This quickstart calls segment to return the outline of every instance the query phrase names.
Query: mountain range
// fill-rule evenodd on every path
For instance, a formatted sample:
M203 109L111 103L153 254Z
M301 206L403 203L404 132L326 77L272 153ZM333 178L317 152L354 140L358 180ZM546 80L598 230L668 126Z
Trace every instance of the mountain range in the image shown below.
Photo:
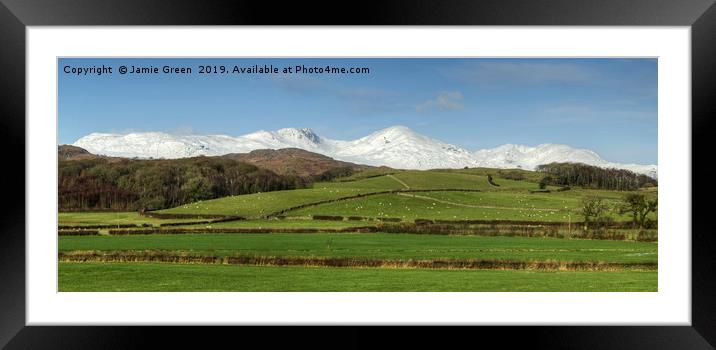
M161 132L139 132L123 134L109 133L92 133L77 140L73 145L85 149L94 154L120 157L157 158L182 158L203 155L214 156L268 149L273 150L288 148L296 148L321 154L341 161L374 166L385 166L401 169L424 169L478 167L534 169L538 165L554 162L575 162L607 168L625 169L657 178L657 165L625 164L606 161L593 151L560 144L543 144L533 147L521 145L506 144L495 148L472 151L419 134L404 126L392 126L355 140L336 140L325 138L306 128L286 128L273 131L260 131L237 137L225 135L177 135Z

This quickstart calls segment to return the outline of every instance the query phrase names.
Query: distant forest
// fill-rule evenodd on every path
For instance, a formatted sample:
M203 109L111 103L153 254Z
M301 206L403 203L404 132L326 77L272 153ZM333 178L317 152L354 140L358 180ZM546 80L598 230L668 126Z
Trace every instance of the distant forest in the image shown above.
M310 187L310 179L289 175L278 175L270 171L245 163L229 159L199 157L193 158L166 160L140 160L97 158L81 160L59 161L59 210L81 209L152 210L168 208L197 201L235 195Z
M635 190L643 187L658 186L657 180L645 175L635 173L629 170L609 168L602 168L579 163L549 163L551 164L539 165L535 170L547 174L541 182L552 185L565 186L579 186L589 188L594 188L614 190Z

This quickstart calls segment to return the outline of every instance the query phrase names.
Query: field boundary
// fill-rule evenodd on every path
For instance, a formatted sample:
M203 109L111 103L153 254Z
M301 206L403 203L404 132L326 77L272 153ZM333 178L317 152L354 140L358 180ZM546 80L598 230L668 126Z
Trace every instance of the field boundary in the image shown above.
M370 225L343 227L253 227L206 227L164 228L160 227L128 229L110 229L106 233L113 236L124 235L154 235L211 234L256 234L289 233L303 234L318 233L384 233L430 235L483 236L518 237L543 237L567 239L584 239L625 241L630 240L645 242L655 242L659 239L655 230L646 230L635 233L625 232L620 228L613 229L601 228L586 230L576 228L571 230L561 223L542 225L538 223L527 224L507 222L503 223L487 222L476 224L457 224L437 223L430 220L419 219L414 223L393 223L389 222ZM97 230L66 230L60 232L60 236L81 235L88 235Z
M210 234L214 233L225 234L252 234L275 233L366 233L379 232L378 226L355 226L357 227L333 228L181 228L163 229L159 228L145 229L126 229L108 230L109 235L138 235L161 234L166 234L170 235L177 234Z
M95 230L58 230L58 235L61 236L83 236L98 235L100 234L99 230L93 229Z
M92 224L88 225L58 225L58 230L62 231L67 230L79 230L100 229L116 229L129 228L150 227L153 225L149 224L111 224L97 225Z
M558 271L656 271L659 263L622 263L579 261L557 261L553 260L537 261L525 261L478 259L439 259L417 260L370 259L340 257L294 257L239 255L222 257L186 254L182 253L161 251L115 251L109 252L87 251L58 252L58 261L63 262L134 262L138 263L151 262L197 264L274 266L336 267L357 268L460 269L489 270L523 270Z

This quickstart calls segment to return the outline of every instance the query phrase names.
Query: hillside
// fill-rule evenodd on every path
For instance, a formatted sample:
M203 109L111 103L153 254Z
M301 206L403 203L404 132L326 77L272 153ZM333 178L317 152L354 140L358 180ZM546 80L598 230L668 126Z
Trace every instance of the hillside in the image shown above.
M83 148L71 145L58 145L58 160L71 160L92 159L100 157L92 154Z
M233 153L225 155L223 157L255 165L255 166L269 170L281 175L291 174L304 177L318 175L330 170L338 168L349 168L354 171L360 171L370 168L369 166L361 165L348 162L339 161L323 155L296 148L287 148L285 149L273 150L269 149L255 150L248 153Z
M195 201L234 195L309 187L314 178L327 179L360 171L370 167L351 163L338 161L322 155L298 149L259 150L244 154L232 154L216 157L199 157L175 159L133 159L95 155L82 148L69 145L62 145L58 147L59 171L59 201L61 210L96 209L121 209L126 210L167 208Z

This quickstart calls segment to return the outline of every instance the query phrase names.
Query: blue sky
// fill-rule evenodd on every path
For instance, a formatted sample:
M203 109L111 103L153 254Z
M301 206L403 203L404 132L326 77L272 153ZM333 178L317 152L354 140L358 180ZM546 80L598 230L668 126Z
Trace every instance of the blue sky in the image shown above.
M494 147L507 143L533 145L543 143L561 143L594 150L609 161L657 164L657 59L503 59L362 58L194 59L153 58L149 59L102 59L66 58L59 60L58 81L59 144L71 143L90 132L163 131L173 133L222 134L236 136L260 130L273 130L286 127L307 127L326 137L337 139L353 139L392 125L404 125L422 134L472 150ZM198 74L198 65L251 66L255 64L280 67L309 66L369 67L370 74L280 74L258 75L234 74ZM193 67L193 75L121 75L116 72L120 65L161 67L165 65ZM76 75L63 73L63 66L90 67L102 64L113 67L114 74Z

